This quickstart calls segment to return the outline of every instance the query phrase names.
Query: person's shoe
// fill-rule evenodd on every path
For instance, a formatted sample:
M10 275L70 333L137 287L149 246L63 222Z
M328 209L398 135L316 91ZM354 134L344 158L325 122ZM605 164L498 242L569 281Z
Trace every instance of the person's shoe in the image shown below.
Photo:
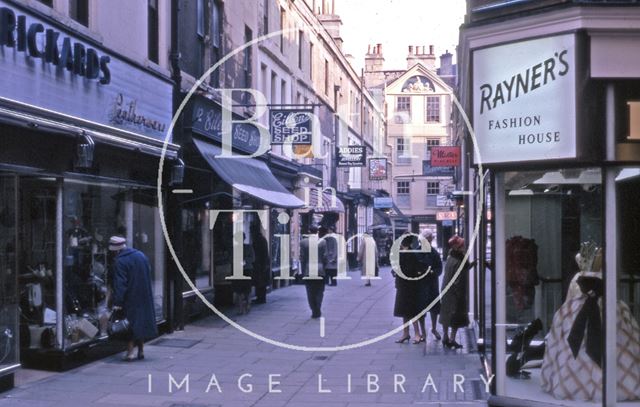
M136 357L135 357L132 352L131 354L127 353L123 358L123 361L127 362L131 362L136 360Z
M395 341L395 343L401 343L408 342L410 340L410 336L405 336Z
M365 286L371 286L371 282L369 281L368 280L365 284Z
M425 340L424 336L419 336L411 342L414 344L418 344L425 341Z
M431 331L434 336L436 340L441 340L441 337L439 333L436 329L432 329Z
M321 317L321 313L313 313L311 317L313 319L317 319Z
M453 349L459 349L463 347L462 345L458 343L454 340L449 343L449 347Z
M144 353L142 352L138 352L137 357L138 360L143 360L144 358Z

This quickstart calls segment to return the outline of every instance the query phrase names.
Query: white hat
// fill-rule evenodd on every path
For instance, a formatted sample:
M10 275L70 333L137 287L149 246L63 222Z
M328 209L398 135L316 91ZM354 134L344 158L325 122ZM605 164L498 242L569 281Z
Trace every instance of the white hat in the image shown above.
M112 251L118 251L126 248L126 239L120 236L111 236L109 240L109 250Z

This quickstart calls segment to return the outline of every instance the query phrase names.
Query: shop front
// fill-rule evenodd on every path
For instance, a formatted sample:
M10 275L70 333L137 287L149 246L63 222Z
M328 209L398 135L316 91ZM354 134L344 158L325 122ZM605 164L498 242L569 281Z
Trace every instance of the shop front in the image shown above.
M226 278L232 275L233 236L240 224L238 217L243 215L242 231L245 235L245 244L253 244L252 225L260 225L262 234L270 244L271 272L266 281L271 287L281 271L279 234L288 234L292 229L293 209L304 206L304 202L296 197L287 187L294 189L296 171L290 164L265 154L250 158L222 158L222 105L201 95L192 97L185 111L183 129L180 140L186 165L184 188L189 190L190 194L177 197L177 206L181 215L179 239L182 250L177 250L183 266L198 290L217 305L224 306L233 304L231 282ZM233 113L232 118L236 121L231 128L232 151L236 155L250 155L260 151L261 135L257 124L241 123L242 118ZM204 309L191 288L185 285L181 296L187 306L183 315L176 317L181 320ZM244 215L220 213L211 229L211 210L244 210ZM268 215L260 220L257 210Z
M9 374L21 364L51 369L64 368L68 355L107 340L106 328L112 292L107 246L110 235L121 235L127 239L127 244L144 252L152 263L154 299L158 324L166 319L164 244L158 215L157 170L166 130L171 119L171 82L69 32L54 22L46 21L6 2L1 2L4 23L16 18L39 33L28 50L3 36L0 69L3 84L0 99L0 126L2 145L0 152L0 337L0 375ZM168 169L176 163L177 146L169 142L166 156ZM12 378L3 375L3 384L11 386Z
M600 32L581 29L570 30L565 23L549 26L550 32L531 38L519 30L512 38L484 39L482 47L470 39L473 71L472 92L475 139L475 190L484 190L472 213L482 214L479 233L470 255L479 261L471 280L480 347L488 377L494 375L489 404L504 406L586 406L637 405L640 401L640 310L637 250L632 248L638 226L637 189L640 184L640 147L633 138L637 125L635 101L640 99L640 71L625 64L625 55L638 51L639 33L630 34L637 42L618 42ZM467 219L470 232L476 228L476 219ZM600 69L603 65L616 66L617 72Z

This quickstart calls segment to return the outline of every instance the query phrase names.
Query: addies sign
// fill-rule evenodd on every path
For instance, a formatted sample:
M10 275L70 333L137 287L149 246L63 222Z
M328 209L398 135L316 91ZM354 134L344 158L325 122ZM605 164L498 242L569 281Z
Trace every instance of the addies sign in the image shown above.
M572 158L576 157L576 104L575 35L569 34L498 46L475 51L473 55L473 120L480 156L475 158L476 163L498 163Z

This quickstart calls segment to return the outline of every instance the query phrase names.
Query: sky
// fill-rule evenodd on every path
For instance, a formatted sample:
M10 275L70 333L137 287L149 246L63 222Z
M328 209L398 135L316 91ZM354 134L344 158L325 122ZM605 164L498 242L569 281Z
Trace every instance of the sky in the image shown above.
M385 60L385 69L405 69L409 45L429 46L434 45L437 58L448 50L455 56L455 48L458 41L458 29L463 22L466 9L466 0L336 0L336 12L341 16L343 23L341 32L344 42L343 49L345 53L354 55L354 63L357 73L363 67L368 45L381 43ZM439 65L439 58L435 64Z

